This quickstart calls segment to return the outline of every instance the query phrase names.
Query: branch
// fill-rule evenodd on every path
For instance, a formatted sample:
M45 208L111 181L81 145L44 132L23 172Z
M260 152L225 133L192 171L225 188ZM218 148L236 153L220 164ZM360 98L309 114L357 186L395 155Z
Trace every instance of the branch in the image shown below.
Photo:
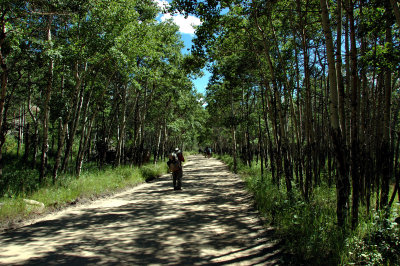
M28 12L26 13L28 13L36 15L41 15L45 16L52 15L62 16L66 16L74 14L77 14L73 12L67 13L51 12L32 11Z

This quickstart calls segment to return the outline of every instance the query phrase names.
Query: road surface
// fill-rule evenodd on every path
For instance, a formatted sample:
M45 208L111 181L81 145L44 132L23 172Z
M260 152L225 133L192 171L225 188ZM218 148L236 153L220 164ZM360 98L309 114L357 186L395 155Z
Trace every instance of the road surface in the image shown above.
M46 216L23 227L0 234L0 265L17 265L273 265L280 264L280 251L278 245L270 239L271 231L264 228L252 204L251 197L245 190L243 180L228 171L223 163L215 159L197 155L188 157L184 169L182 191L173 191L171 175L163 176L150 183L146 183L118 194L82 205L71 207L57 213Z

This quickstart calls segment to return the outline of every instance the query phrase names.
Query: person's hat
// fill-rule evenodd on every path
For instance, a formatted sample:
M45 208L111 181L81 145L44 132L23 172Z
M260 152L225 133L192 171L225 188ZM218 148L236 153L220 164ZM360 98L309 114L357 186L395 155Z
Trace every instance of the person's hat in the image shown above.
M175 151L179 151L179 148L175 148Z

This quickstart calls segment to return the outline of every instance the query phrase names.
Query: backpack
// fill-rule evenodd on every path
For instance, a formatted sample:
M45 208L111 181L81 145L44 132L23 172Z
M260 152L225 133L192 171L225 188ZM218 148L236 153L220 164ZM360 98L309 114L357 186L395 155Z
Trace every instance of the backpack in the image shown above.
M184 162L185 161L183 156L182 152L180 152L177 154L179 161Z
M178 158L176 154L172 154L172 159L170 159L167 163L169 168L169 172L175 172L179 170L180 168L180 160L179 162Z

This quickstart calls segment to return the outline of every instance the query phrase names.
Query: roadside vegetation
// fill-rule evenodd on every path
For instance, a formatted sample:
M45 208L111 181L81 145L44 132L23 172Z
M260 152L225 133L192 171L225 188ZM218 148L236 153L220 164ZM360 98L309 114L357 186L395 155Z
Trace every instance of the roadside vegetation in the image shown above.
M8 190L3 192L4 196L0 198L1 207L0 210L0 228L6 228L12 226L16 223L35 217L40 214L51 212L73 204L76 204L112 194L137 185L160 176L167 172L166 164L160 162L159 164L148 163L140 167L132 166L120 166L116 167L108 166L101 170L94 167L83 171L79 178L74 175L66 175L61 178L54 184L51 182L46 182L39 186L37 184L35 171L29 170L15 170L9 177L13 180L8 186ZM26 199L34 203L27 203ZM28 188L27 184L33 184Z
M374 210L367 216L365 209L361 210L360 223L354 231L341 229L336 223L336 196L334 187L323 184L315 189L312 198L307 202L302 199L301 195L294 193L291 199L287 198L286 191L278 188L277 184L272 183L272 179L269 173L262 177L259 164L254 163L251 168L239 162L238 167L238 174L246 181L247 187L254 197L258 210L268 224L276 229L276 237L281 240L286 253L290 254L288 263L322 265L397 265L400 260L400 225L394 221L400 215L400 201L387 213ZM226 163L233 171L233 158L226 155L217 157Z

